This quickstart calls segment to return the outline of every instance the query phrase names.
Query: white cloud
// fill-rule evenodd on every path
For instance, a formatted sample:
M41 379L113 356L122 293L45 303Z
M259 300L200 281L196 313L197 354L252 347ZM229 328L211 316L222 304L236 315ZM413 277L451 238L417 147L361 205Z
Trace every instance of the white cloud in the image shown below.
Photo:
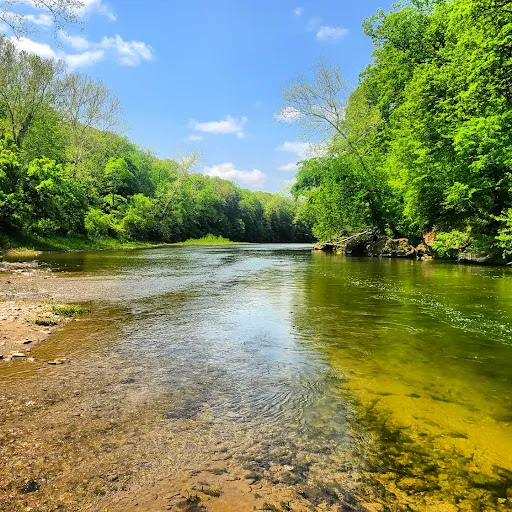
M144 42L134 41L124 41L121 36L117 35L114 37L104 37L101 43L99 43L101 48L110 48L116 53L119 63L129 66L134 66L138 64L143 60L152 60L153 56L151 47Z
M186 139L189 141L201 141L203 140L203 136L197 135L191 135Z
M53 18L50 16L46 14L38 14L36 15L30 14L24 16L25 20L34 24L46 27L49 27L53 25Z
M294 153L301 159L311 158L312 157L321 155L323 151L321 145L317 144L296 141L292 142L291 141L287 141L277 147L276 149L283 152Z
M63 31L59 31L58 36L62 41L70 46L74 49L80 51L86 50L90 48L91 44L87 39L81 36L76 36L70 35Z
M235 134L239 138L243 138L245 135L243 129L248 120L245 116L239 119L231 117L230 115L226 115L225 120L204 122L199 123L192 121L191 124L197 130L205 133L218 134Z
M209 167L204 167L203 174L213 177L219 177L224 179L231 180L243 185L248 185L254 187L260 187L264 184L266 177L264 173L257 169L251 171L237 170L233 163L223 163Z
M102 50L97 50L95 51L87 51L80 54L74 54L66 55L64 59L68 66L73 69L81 67L90 67L103 60L105 55Z
M75 50L84 51L90 56L96 55L99 58L99 52L108 53L122 65L131 66L139 65L141 61L148 61L153 59L152 48L144 42L134 41L125 41L121 36L117 35L113 37L105 37L98 43L92 42L81 36L70 35L60 30L58 35L61 40Z
M302 7L298 7L294 9L294 12L295 16L299 17L302 16L304 9Z
M295 184L296 180L297 179L293 178L288 180L283 180L283 186L286 188L290 188Z
M295 162L290 162L290 163L282 165L279 168L280 171L289 172L296 172L297 170L297 163Z
M55 59L59 57L54 50L47 44L43 43L39 43L30 39L26 37L21 37L17 38L13 36L9 39L19 50L24 51L28 53L34 54L44 58L50 58Z
M318 30L316 35L317 39L321 41L336 42L344 38L349 35L349 30L341 27L321 26Z
M289 106L283 108L274 114L274 118L279 121L288 123L292 123L298 120L302 117L302 113L293 107Z
M109 5L105 4L102 0L82 0L83 6L78 9L78 14L84 17L89 15L95 13L102 15L106 17L111 21L116 21L116 16Z

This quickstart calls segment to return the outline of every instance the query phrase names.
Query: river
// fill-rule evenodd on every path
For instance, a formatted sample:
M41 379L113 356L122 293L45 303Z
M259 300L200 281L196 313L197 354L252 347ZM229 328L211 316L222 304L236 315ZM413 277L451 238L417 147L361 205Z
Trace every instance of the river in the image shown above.
M38 295L88 304L92 313L70 323L32 350L37 362L14 362L1 364L0 441L0 511L79 510L145 511L174 510L248 511L252 510L337 511L503 511L512 509L512 271L508 268L467 266L427 261L350 258L314 252L307 245L241 245L213 247L172 247L147 250L45 254L37 259L52 270L52 278L18 277L14 282L18 296ZM65 356L69 364L53 367L38 362Z

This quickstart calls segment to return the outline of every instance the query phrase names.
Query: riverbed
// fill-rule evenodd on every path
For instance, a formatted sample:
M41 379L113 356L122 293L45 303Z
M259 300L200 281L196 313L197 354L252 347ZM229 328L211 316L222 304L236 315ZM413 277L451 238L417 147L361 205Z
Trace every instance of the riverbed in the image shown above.
M51 301L84 303L90 313L67 323L30 351L34 361L14 360L0 364L0 511L144 511L177 510L239 511L261 510L328 511L503 511L512 509L512 269L424 261L351 258L314 252L309 245L247 245L223 247L174 247L128 251L67 253L36 256L44 273L0 274L0 300ZM66 363L55 367L44 363L61 358Z

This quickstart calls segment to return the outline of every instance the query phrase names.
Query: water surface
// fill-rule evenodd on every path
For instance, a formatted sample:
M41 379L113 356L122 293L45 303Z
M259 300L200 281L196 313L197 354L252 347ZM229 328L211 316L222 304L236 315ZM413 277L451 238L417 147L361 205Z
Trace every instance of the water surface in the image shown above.
M48 503L58 503L66 510L162 510L163 499L170 509L251 510L254 506L271 510L383 510L509 510L512 502L512 275L508 268L473 267L433 262L350 258L314 253L305 245L251 245L222 247L180 247L130 251L50 254L38 259L54 271L50 279L19 277L17 291L27 297L43 288L45 294L59 300L78 300L92 305L92 315L70 324L32 352L40 360L65 355L72 363L53 369L30 364L4 365L0 377L6 385L2 456L12 458L4 472L42 482L36 494L44 510L53 510ZM2 474L12 507L3 510L20 510L36 496L16 494L17 482ZM29 434L38 446L27 464L27 448L14 441ZM19 412L20 389L32 404ZM201 504L181 499L195 491L201 496ZM211 486L220 496L200 494Z

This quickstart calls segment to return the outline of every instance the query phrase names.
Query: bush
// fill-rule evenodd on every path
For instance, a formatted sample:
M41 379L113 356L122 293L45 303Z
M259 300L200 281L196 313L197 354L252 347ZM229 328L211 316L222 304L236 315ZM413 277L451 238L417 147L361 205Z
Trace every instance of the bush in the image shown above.
M496 237L498 247L503 250L503 257L505 258L512 255L512 209L508 209L500 216L495 219L501 222L501 226Z
M111 215L103 213L102 210L95 208L90 208L85 217L85 226L88 236L92 238L98 238L108 236L109 232L113 230L113 223Z
M455 258L460 251L468 246L472 241L469 231L463 232L455 230L449 232L441 232L436 234L436 238L432 245L432 247L437 256L441 258Z

